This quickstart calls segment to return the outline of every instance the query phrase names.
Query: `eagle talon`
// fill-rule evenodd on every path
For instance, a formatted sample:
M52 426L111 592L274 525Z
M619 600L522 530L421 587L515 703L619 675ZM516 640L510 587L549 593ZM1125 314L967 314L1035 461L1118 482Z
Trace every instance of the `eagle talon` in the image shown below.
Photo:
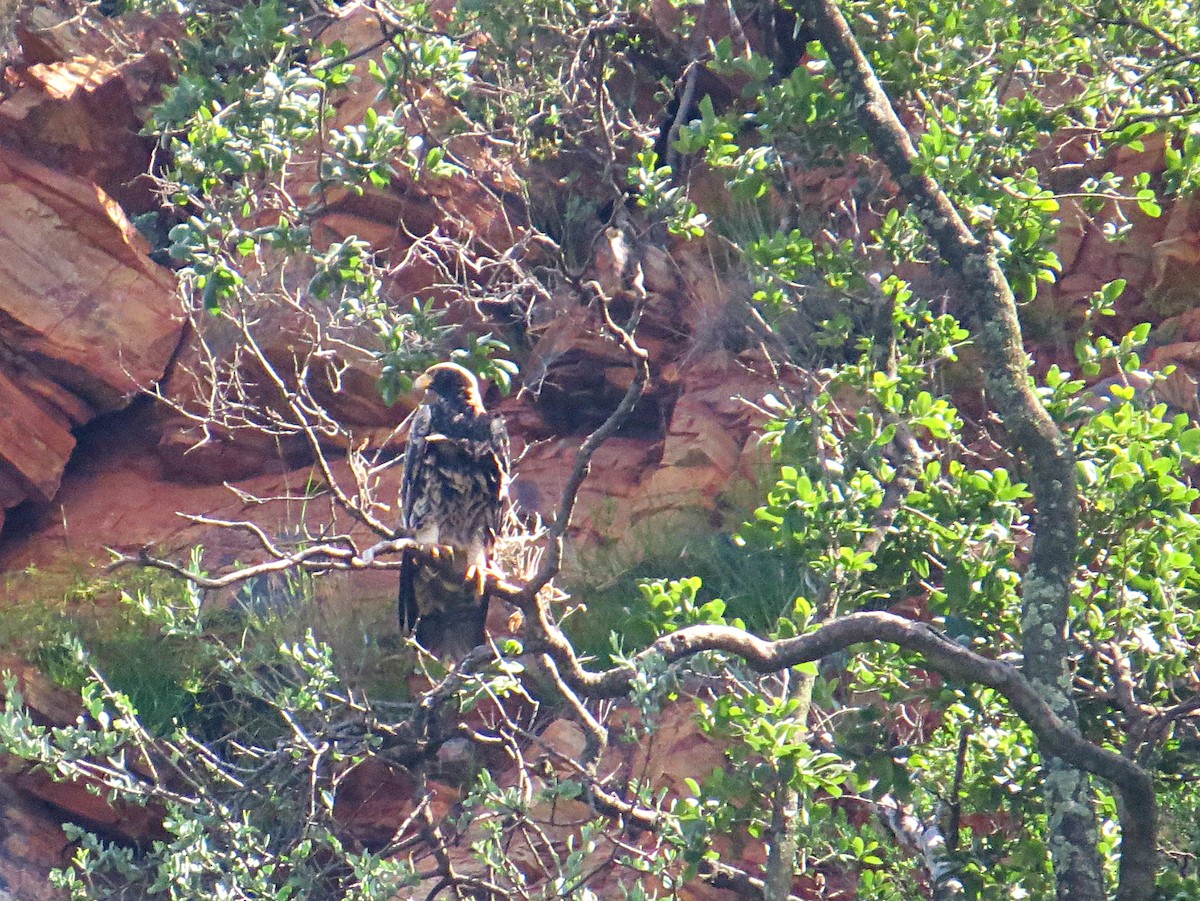
M480 567L472 563L467 569L465 575L465 581L471 585L477 595L482 597L485 592L488 571L486 567Z
M429 546L429 551L431 556L435 563L439 563L444 559L452 563L456 553L454 547L449 545L434 544Z

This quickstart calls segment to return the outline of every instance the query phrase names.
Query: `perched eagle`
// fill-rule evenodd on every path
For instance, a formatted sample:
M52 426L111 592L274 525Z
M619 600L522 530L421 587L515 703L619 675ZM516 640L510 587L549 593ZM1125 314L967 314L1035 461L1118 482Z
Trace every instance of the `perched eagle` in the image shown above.
M509 469L508 438L503 419L484 410L477 378L468 370L454 363L442 363L429 368L415 383L416 389L426 391L422 405L414 412L405 455L401 497L402 526L410 531L415 540L439 553L450 547L455 565L444 570L422 565L410 550L402 556L399 593L399 614L402 631L415 633L416 640L427 649L459 657L483 642L488 601L485 584L490 557L504 515Z

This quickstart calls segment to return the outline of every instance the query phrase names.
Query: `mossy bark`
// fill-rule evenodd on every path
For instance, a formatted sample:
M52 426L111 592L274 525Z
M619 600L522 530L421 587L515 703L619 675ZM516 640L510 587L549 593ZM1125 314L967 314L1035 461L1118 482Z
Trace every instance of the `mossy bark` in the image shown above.
M914 169L915 148L834 0L801 0L796 7L814 28L837 73L852 94L860 124L914 208L942 257L959 278L962 304L969 313L977 346L983 355L986 383L1015 451L1027 462L1036 510L1031 561L1022 584L1024 673L1060 718L1071 725L1079 722L1070 690L1069 653L1066 626L1078 540L1078 504L1073 450L1033 391L1028 374L1029 361L1023 349L1015 299L992 246L971 232L938 182ZM1049 819L1049 842L1060 901L1099 901L1105 897L1094 806L1086 774L1057 757L1046 754L1043 796ZM1153 862L1148 881L1143 867L1137 878L1127 882L1124 868L1120 898L1148 897L1153 885Z

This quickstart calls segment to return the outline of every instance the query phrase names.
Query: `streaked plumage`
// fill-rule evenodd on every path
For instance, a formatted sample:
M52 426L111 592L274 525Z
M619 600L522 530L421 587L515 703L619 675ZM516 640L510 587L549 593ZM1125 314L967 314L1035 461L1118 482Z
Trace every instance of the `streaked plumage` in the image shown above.
M480 588L500 526L506 501L509 463L507 433L502 419L485 411L475 376L460 365L444 363L430 368L415 384L428 392L423 403L415 412L409 434L401 492L402 526L410 530L417 541L428 546L450 546L454 551L453 577L420 564L411 552L402 557L399 598L401 628L412 633L423 647L458 656L483 642L488 600Z

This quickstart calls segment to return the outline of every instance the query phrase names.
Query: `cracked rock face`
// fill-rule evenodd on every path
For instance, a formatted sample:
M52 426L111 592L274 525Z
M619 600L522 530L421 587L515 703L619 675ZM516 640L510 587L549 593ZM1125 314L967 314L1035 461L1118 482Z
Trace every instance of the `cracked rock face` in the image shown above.
M43 502L53 499L75 440L71 431L101 413L123 408L139 391L161 377L180 340L182 322L176 313L173 276L149 259L146 246L117 205L96 184L51 170L12 151L0 149L0 346L0 506L11 507L27 499Z
M5 68L8 89L0 100L0 525L7 510L27 500L44 504L55 497L75 441L74 430L101 414L123 408L139 390L160 380L183 335L172 274L149 259L147 245L128 220L126 210L141 212L155 207L150 180L142 176L149 164L151 142L139 134L143 108L157 98L160 84L170 76L163 54L116 52L111 40L70 27L70 7L52 1L26 7L18 33L21 54Z

